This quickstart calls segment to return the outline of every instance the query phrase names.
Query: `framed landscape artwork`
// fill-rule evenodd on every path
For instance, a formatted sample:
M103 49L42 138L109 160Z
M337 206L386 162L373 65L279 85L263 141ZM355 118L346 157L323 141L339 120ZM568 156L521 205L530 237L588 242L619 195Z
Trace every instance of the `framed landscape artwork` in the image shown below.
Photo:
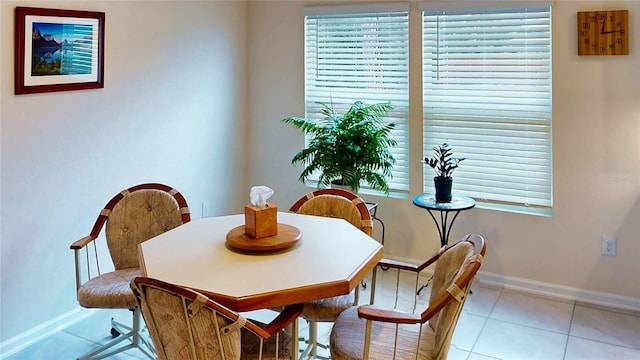
M37 8L17 7L15 17L15 94L23 94L88 89L103 88L104 66L104 31L105 13L98 12Z

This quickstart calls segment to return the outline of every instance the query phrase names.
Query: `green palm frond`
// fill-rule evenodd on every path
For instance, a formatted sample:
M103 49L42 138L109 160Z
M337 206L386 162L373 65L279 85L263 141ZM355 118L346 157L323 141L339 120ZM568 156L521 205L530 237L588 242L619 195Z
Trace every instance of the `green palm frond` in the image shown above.
M283 122L294 126L308 135L307 147L294 155L292 164L305 166L298 180L305 182L315 171L320 171L319 187L329 187L332 181L341 179L343 185L349 186L352 190L357 191L362 183L369 185L374 189L389 194L387 179L392 177L392 168L396 161L389 149L398 144L392 136L396 124L384 122L384 118L392 108L389 102L366 105L356 100L343 115L339 115L331 104L319 103L323 117L317 120L313 120L296 117L284 118Z

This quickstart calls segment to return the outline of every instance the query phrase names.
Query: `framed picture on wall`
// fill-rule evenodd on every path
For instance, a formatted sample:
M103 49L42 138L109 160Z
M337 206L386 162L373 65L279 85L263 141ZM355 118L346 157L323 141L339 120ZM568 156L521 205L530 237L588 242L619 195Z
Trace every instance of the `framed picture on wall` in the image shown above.
M104 33L105 13L98 12L22 7L17 7L15 14L15 94L23 94L103 88L104 66Z

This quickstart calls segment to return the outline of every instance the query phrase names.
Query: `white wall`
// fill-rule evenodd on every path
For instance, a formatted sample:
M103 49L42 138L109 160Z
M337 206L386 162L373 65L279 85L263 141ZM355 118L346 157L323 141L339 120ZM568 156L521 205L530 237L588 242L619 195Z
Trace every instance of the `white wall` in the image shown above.
M244 166L246 119L246 3L242 2L63 1L1 1L0 8L1 139L0 163L1 211L1 341L11 337L77 307L71 242L88 234L100 210L113 195L125 188L143 182L161 182L175 187L187 198L194 218L201 218L201 202L209 203L212 215L239 212L245 199ZM106 12L105 89L14 96L13 91L13 19L15 6L24 6L99 11Z
M173 185L185 195L196 219L201 215L201 202L210 204L212 215L242 211L250 184L266 184L277 190L272 201L284 210L308 189L296 181L300 169L290 165L291 156L304 145L300 132L281 123L283 117L303 114L302 2L288 1L223 2L79 1L1 1L0 6L0 289L1 342L76 307L72 254L69 243L88 233L102 205L119 190L140 182L157 181ZM475 209L460 216L451 236L477 231L487 237L489 249L483 270L494 273L640 299L638 258L640 254L640 201L640 108L639 39L635 30L640 22L640 1L573 1L557 0L554 9L554 218L545 218ZM105 89L13 96L13 13L15 6L25 6L106 11ZM379 215L387 224L386 253L393 256L417 259L427 256L438 247L430 217L407 200L364 196L381 204ZM599 9L629 9L632 43L629 57L577 57L576 11ZM412 133L411 197L421 192L420 131ZM600 235L618 236L618 257L600 256ZM420 99L412 103L412 126L420 130ZM419 46L419 16L411 20L413 46ZM420 80L418 75L411 80L412 93L419 92ZM420 62L420 53L411 53L412 69Z
M640 69L640 38L636 30L640 23L640 1L578 1L556 0L553 12L553 116L554 216L550 218L475 209L460 215L452 232L452 238L471 232L479 232L488 240L488 251L483 270L497 275L520 278L590 291L640 299L638 259L640 255ZM302 2L285 1L280 2L251 2L249 6L249 30L250 124L249 141L250 182L266 182L275 189L277 197L273 202L285 208L304 192L312 190L296 182L301 169L290 166L290 159L304 144L299 131L280 122L285 116L304 116L303 37ZM413 96L411 123L414 129L411 141L411 189L409 200L363 196L381 203L378 214L386 223L385 251L388 255L416 259L425 258L438 247L434 225L426 212L412 205L410 198L422 192L421 131L420 98ZM631 48L629 56L577 56L577 11L629 9ZM604 258L600 253L600 238L603 234L618 238L618 256ZM420 48L420 14L412 1L411 40L413 48ZM420 94L420 76L413 74L411 85L411 94ZM420 61L419 51L411 54L411 68L414 72Z

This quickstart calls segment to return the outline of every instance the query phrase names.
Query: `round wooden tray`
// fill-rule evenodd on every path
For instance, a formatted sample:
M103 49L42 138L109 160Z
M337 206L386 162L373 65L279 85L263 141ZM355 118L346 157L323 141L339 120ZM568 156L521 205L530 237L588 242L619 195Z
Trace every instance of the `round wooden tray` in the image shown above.
M269 251L281 249L293 246L301 239L301 233L299 229L290 225L278 223L278 230L277 235L268 237L258 238L252 238L245 233L245 224L234 228L227 233L226 239L226 243L230 246L234 248L250 251Z

